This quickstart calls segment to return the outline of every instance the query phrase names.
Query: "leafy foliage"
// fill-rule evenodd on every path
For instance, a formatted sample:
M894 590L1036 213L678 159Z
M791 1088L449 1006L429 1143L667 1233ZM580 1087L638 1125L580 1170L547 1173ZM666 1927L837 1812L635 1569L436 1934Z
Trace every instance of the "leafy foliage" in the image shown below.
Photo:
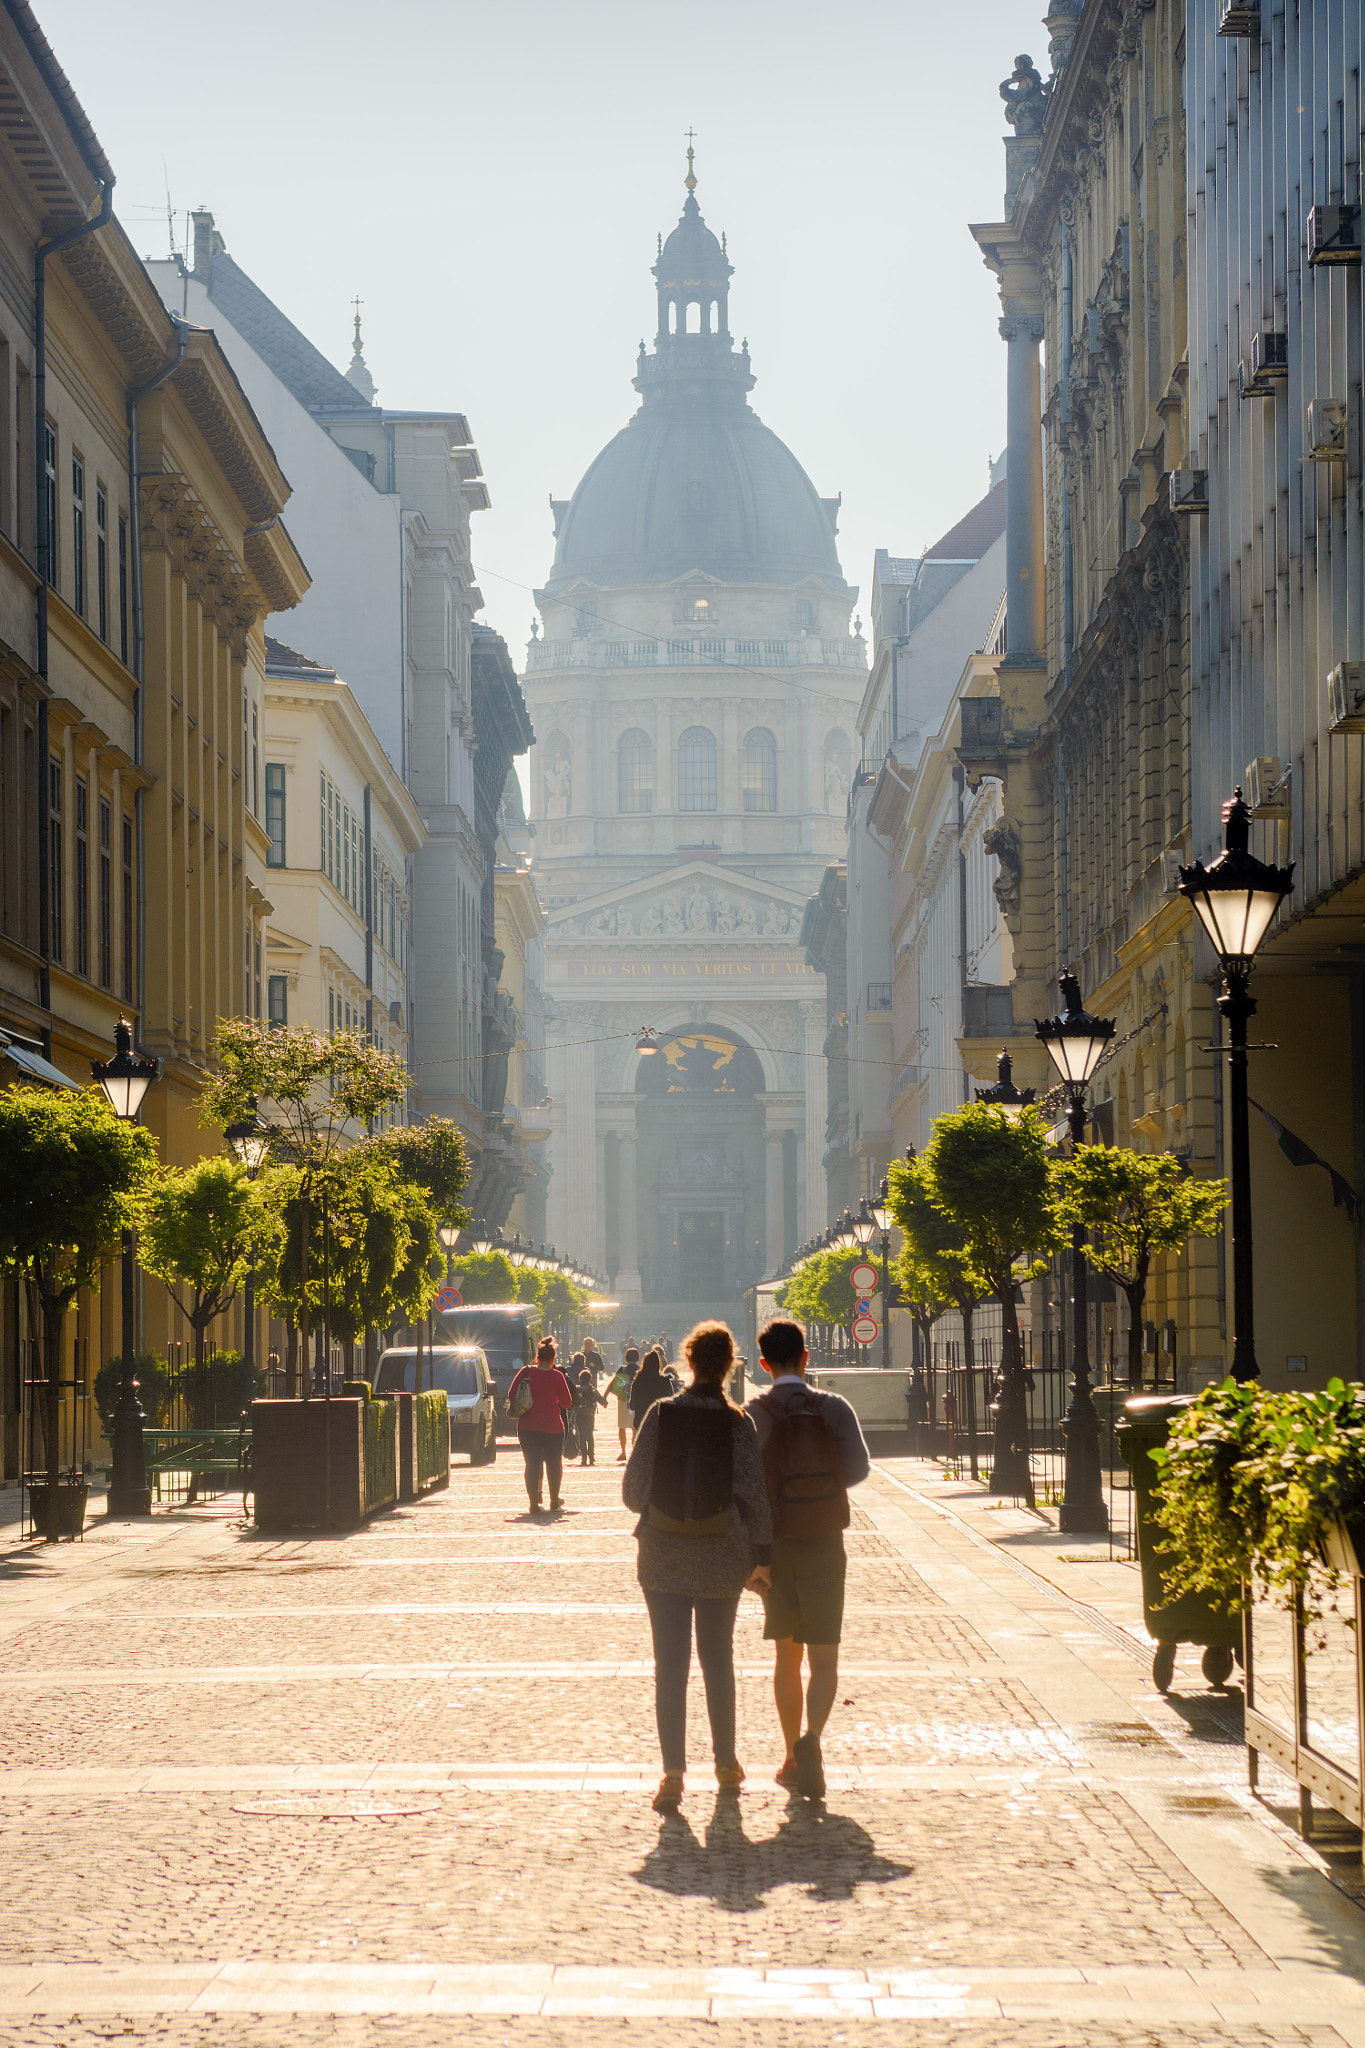
M195 1331L197 1357L202 1361L207 1326L230 1306L253 1264L266 1248L270 1223L262 1199L245 1168L229 1155L212 1155L183 1168L167 1167L149 1184L143 1198L140 1222L140 1254L143 1266L163 1281ZM186 1306L176 1289L182 1285L191 1289L191 1302Z
M279 1222L270 1261L259 1273L262 1290L278 1311L301 1325L329 1313L333 1338L355 1342L366 1328L417 1323L435 1299L443 1268L434 1219L421 1189L400 1178L394 1161L371 1147L357 1147L308 1177L300 1167L275 1168L265 1179L265 1195Z
M906 1302L933 1305L935 1314L950 1305L968 1314L987 1291L986 1282L972 1264L963 1225L948 1214L936 1203L930 1173L923 1159L893 1162L888 1173L888 1201L894 1219L901 1229L904 1245L896 1264L897 1279Z
M102 1094L94 1089L73 1093L17 1086L0 1092L0 1267L11 1277L34 1282L45 1308L60 1316L68 1310L79 1288L96 1284L101 1269L119 1250L122 1231L137 1222L137 1196L156 1163L155 1141L148 1131L116 1117Z
M861 1248L833 1247L809 1257L777 1293L777 1304L784 1313L804 1323L847 1324L852 1319L855 1295L849 1276L854 1266L863 1261L865 1254Z
M1304 1590L1310 1569L1318 1563L1325 1527L1334 1516L1365 1514L1365 1386L1334 1379L1321 1391L1276 1391L1230 1379L1202 1393L1172 1424L1167 1445L1150 1452L1161 1473L1157 1504L1168 1535L1164 1573L1171 1598L1188 1591L1202 1591L1237 1606L1253 1571L1289 1607Z
M1179 1161L1171 1154L1146 1155L1119 1147L1081 1146L1057 1170L1059 1220L1068 1228L1079 1226L1088 1234L1088 1259L1093 1268L1114 1281L1126 1294L1129 1306L1129 1384L1137 1386L1141 1378L1142 1309L1154 1256L1181 1252L1191 1236L1216 1236L1229 1195L1223 1180L1194 1180L1183 1175Z
M249 1118L257 1106L275 1123L271 1150L308 1169L326 1162L338 1150L349 1122L367 1123L404 1099L409 1079L400 1059L373 1046L363 1033L324 1034L305 1026L265 1027L248 1018L220 1019L217 1038L218 1070L206 1078L199 1095L199 1125L220 1127Z
M931 1206L955 1228L965 1269L979 1277L986 1289L1012 1308L1017 1265L1025 1259L1031 1272L1043 1270L1042 1255L1058 1248L1063 1241L1053 1202L1053 1172L1046 1126L1040 1114L1030 1108L1013 1120L991 1104L974 1103L937 1118L931 1141L918 1163L918 1177Z
M469 1180L470 1165L464 1139L452 1119L433 1116L420 1124L395 1127L370 1142L376 1148L392 1156L402 1179L421 1188L428 1197L437 1222L463 1227L469 1222L469 1213L460 1200Z
M516 1268L504 1253L491 1251L485 1254L470 1252L456 1256L451 1262L451 1273L464 1304L495 1303L511 1303L522 1300L539 1302L539 1286L530 1292L519 1292L519 1283L539 1281L540 1276L525 1268Z

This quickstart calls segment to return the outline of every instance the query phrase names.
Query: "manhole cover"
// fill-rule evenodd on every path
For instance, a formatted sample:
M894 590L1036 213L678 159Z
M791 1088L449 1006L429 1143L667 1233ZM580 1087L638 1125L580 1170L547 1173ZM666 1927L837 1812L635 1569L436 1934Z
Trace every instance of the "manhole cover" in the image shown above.
M431 1813L439 1810L439 1802L411 1800L399 1803L386 1800L324 1795L312 1797L299 1796L236 1802L231 1811L255 1817L297 1817L313 1819L386 1819Z

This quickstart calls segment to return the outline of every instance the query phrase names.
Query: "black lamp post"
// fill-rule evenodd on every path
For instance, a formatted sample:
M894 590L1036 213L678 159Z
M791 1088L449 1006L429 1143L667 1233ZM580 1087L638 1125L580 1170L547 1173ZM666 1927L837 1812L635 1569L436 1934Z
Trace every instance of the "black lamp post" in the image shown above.
M249 1099L250 1107L248 1116L225 1127L224 1138L253 1181L268 1155L270 1140L270 1128L259 1115L255 1096ZM255 1395L255 1273L253 1264L248 1270L243 1286L244 1333L242 1371L242 1407L248 1410Z
M112 1435L113 1467L106 1513L112 1517L151 1515L151 1493L147 1481L143 1435L146 1418L139 1401L135 1367L135 1319L136 1259L134 1231L124 1229L122 1247L122 1348L119 1395L114 1411ZM92 1062L92 1075L99 1083L117 1117L135 1123L146 1092L159 1073L158 1059L134 1051L129 1022L122 1017L116 1028L114 1057L106 1062Z
M1078 1225L1072 1232L1072 1392L1062 1426L1065 1451L1064 1489L1058 1524L1062 1531L1104 1533L1110 1525L1103 1494L1099 1450L1099 1419L1091 1390L1084 1229ZM1069 1131L1074 1146L1084 1143L1087 1086L1116 1030L1114 1020L1094 1017L1085 1010L1076 977L1066 972L1059 978L1064 1007L1060 1015L1036 1022L1036 1032L1060 1074L1067 1094Z
M876 1238L881 1265L881 1293L882 1313L881 1336L881 1367L886 1370L890 1367L889 1330L890 1301L889 1274L890 1213L888 1203L888 1182L883 1178L878 1198L871 1204L865 1196L861 1198L858 1216L852 1221L856 1242L866 1251Z
M1012 1056L1003 1049L998 1056L997 1069L997 1082L989 1087L975 1090L976 1102L1001 1108L1012 1120L1018 1117L1024 1109L1034 1103L1035 1092L1031 1087L1020 1091L1012 1080Z
M1294 864L1283 868L1267 865L1251 854L1248 847L1250 816L1239 785L1223 810L1225 848L1209 867L1198 861L1180 870L1180 894L1191 901L1217 952L1223 972L1223 990L1217 1006L1228 1022L1230 1071L1231 1201L1234 1284L1234 1323L1233 1378L1244 1383L1260 1376L1255 1350L1247 1080L1247 1025L1257 1006L1248 989L1252 962L1282 900L1292 887Z

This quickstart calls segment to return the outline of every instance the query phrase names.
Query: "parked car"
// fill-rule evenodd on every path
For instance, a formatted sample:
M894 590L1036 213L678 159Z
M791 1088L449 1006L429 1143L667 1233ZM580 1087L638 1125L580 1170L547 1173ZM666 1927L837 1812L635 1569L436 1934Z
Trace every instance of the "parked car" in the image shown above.
M375 1394L444 1390L449 1411L452 1453L468 1453L472 1464L490 1464L496 1456L496 1384L486 1355L480 1345L467 1344L440 1344L419 1353L416 1346L389 1347L381 1354L374 1384Z

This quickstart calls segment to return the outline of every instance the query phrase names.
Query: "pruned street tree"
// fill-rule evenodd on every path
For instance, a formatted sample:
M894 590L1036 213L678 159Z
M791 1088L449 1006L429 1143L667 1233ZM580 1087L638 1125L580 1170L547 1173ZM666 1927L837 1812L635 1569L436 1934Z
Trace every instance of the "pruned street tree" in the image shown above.
M989 1285L972 1263L963 1226L943 1210L935 1200L923 1158L894 1161L888 1171L888 1203L905 1241L895 1269L903 1297L922 1306L912 1311L927 1351L932 1323L948 1306L957 1309L963 1329L963 1364L966 1369L972 1456L975 1461L975 1385L974 1316Z
M271 1227L259 1186L237 1160L222 1154L205 1157L183 1168L166 1167L149 1182L144 1193L139 1220L141 1263L162 1281L194 1333L196 1381L203 1387L208 1327L232 1306L253 1265L264 1256Z
M1058 1213L1067 1229L1078 1226L1088 1234L1087 1258L1095 1270L1113 1281L1125 1293L1129 1310L1127 1381L1133 1389L1141 1384L1143 1309L1154 1259L1163 1254L1180 1254L1193 1236L1217 1236L1230 1195L1224 1179L1191 1179L1173 1154L1142 1154L1123 1147L1081 1146L1057 1169Z
M156 1143L148 1130L116 1116L99 1090L59 1091L30 1086L0 1091L0 1270L29 1287L37 1300L43 1336L43 1414L46 1472L45 1537L55 1541L59 1532L62 1325L81 1288L97 1285L101 1269L119 1252L123 1231L136 1223L139 1193L156 1165Z

